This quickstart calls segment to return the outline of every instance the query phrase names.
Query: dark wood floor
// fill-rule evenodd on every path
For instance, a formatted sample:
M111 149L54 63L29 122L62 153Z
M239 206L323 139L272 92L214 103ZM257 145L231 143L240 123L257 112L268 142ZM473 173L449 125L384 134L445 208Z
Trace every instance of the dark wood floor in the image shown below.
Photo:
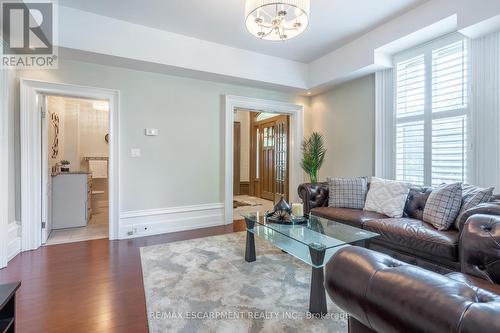
M240 231L244 230L243 220L230 225L120 241L96 240L67 244L46 246L34 251L26 252L19 255L10 262L7 268L0 270L0 283L15 281L22 281L22 286L18 293L17 309L18 313L17 332L50 332L54 333L101 332L147 332L147 318L141 266L139 248L146 246Z

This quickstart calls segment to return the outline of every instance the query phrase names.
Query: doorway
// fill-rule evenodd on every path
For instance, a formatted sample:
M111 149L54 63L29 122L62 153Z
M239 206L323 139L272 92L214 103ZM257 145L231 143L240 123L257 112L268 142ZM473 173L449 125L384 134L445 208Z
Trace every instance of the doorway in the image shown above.
M109 194L108 170L109 148L109 102L105 100L96 100L56 95L39 94L38 98L41 106L42 118L41 146L42 156L42 216L41 235L43 244L49 245L104 238L109 236L109 206L108 202Z
M233 136L233 215L235 219L241 219L241 214L257 211L270 211L278 200L283 197L288 201L289 176L289 116L281 114L264 112L246 109L236 109L234 113Z
M224 95L224 185L224 206L225 224L233 224L233 217L234 213L233 202L233 170L234 166L233 151L234 147L233 140L235 109L259 110L263 112L284 114L289 116L289 189L296 189L303 181L303 172L300 165L301 150L300 146L303 139L304 131L304 106L299 104L231 95ZM289 191L289 202L297 202L300 200L296 191Z
M41 230L42 218L42 147L41 143L42 133L42 115L43 99L39 96L44 95L61 96L108 102L109 112L109 124L108 195L109 213L108 218L109 240L117 239L119 235L119 135L119 91L115 90L67 84L21 79L20 88L20 116L21 162L21 250L25 251L37 249L42 245L42 234Z

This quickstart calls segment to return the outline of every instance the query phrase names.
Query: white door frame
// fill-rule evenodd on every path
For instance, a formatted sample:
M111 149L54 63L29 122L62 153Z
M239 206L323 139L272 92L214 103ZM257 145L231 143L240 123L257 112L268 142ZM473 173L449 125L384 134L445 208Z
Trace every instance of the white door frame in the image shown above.
M9 122L8 83L8 75L7 70L0 70L0 150L1 154L0 159L0 268L6 267L8 259L8 224L9 226L8 208L9 188L8 183L9 169L8 171L9 151Z
M303 174L300 167L301 145L303 139L304 123L304 107L301 105L276 101L237 96L231 95L225 95L225 159L224 194L225 220L225 224L233 224L233 142L234 110L238 108L254 110L262 112L285 114L290 116L290 132L289 177L290 201L298 201L298 194L294 191L303 180Z
M49 95L58 95L89 99L108 100L110 109L109 122L110 137L109 164L109 240L118 239L120 201L119 196L119 112L120 91L116 90L40 81L25 79L20 79L20 115L21 149L21 207L22 251L33 250L41 246L41 149L40 141L41 137L41 117L39 112L36 98L38 94Z

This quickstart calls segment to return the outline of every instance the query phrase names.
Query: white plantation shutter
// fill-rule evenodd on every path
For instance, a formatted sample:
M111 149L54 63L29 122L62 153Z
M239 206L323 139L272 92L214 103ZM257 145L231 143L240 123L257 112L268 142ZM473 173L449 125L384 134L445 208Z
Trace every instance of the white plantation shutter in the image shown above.
M397 77L396 84L396 116L399 118L417 115L423 115L425 106L425 71L424 56L422 55L397 64L396 73Z
M434 185L460 181L465 183L467 174L468 126L468 88L467 84L468 64L467 40L460 36L452 36L413 50L405 55L395 57L395 171L396 179L416 184Z
M436 184L458 182L466 182L467 142L467 120L466 116L458 116L456 117L449 117L433 120L432 125L432 184Z
M399 180L417 184L424 184L424 123L423 118L425 107L425 59L423 54L417 56L401 62L396 65L396 97L395 110L397 119L396 124L395 145L396 143L395 169L396 179Z
M432 52L432 113L465 108L467 104L467 56L466 41L462 40L433 51Z
M396 125L396 179L399 180L415 184L424 184L424 121L415 121L411 122L400 123Z

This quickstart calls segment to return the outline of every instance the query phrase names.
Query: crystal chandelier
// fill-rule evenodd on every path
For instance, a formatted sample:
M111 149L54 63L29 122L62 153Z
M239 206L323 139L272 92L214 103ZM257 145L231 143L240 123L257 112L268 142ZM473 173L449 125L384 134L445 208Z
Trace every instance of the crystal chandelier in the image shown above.
M275 41L283 41L296 37L306 30L309 23L310 5L310 0L246 0L246 27L251 34L261 39Z

